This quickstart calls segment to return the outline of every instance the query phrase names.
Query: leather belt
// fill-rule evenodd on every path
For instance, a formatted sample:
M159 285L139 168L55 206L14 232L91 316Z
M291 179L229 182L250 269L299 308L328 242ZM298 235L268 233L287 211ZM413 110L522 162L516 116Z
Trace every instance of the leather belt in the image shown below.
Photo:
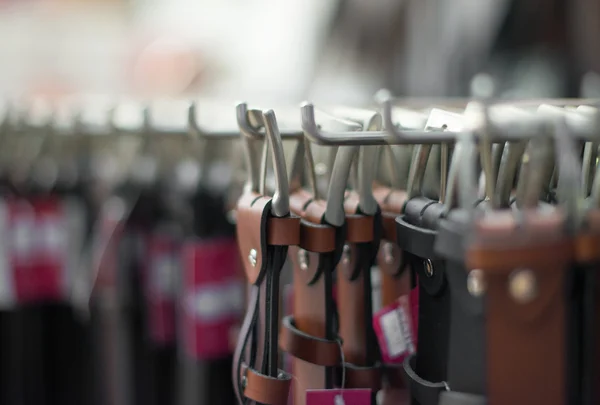
M235 393L239 404L245 404L247 399L262 404L283 405L287 403L291 377L277 368L278 358L277 340L279 317L278 309L279 293L279 274L285 262L288 246L298 244L300 240L300 218L292 216L278 218L270 215L271 198L261 196L252 192L248 192L239 199L237 210L237 239L247 278L250 285L248 308L241 327L234 355L233 379Z
M437 229L444 210L443 205L423 197L416 197L406 203L404 214L397 219L398 244L403 251L413 274L417 278L419 287L419 324L417 350L414 360L414 373L419 377L419 381L429 381L433 384L444 384L447 377L448 345L450 325L450 293L446 273L446 262L436 255L433 249L437 235ZM417 391L410 386L414 404L426 405L418 399Z
M340 335L343 340L343 347L345 360L346 378L344 386L348 388L369 388L376 392L381 388L381 370L379 362L380 357L378 345L372 325L372 299L371 268L376 258L382 233L380 211L374 216L366 216L361 214L358 207L358 198L356 194L350 192L345 202L346 220L348 230L346 238L346 250L337 268L337 301L340 320Z
M410 271L405 271L407 267L401 250L397 244L396 218L402 214L407 197L407 193L380 186L375 188L373 194L381 209L382 229L382 236L377 258L377 264L381 272L382 281L381 285L382 303L383 308L389 306L401 296L408 295L411 288ZM391 392L400 389L405 391L405 385L402 370L399 365L385 364L384 368L387 384L384 388L384 398L397 397L398 393Z
M485 275L486 291L486 335L488 398L490 404L532 404L563 405L567 399L565 379L566 361L566 322L567 302L564 291L565 279L573 258L573 243L564 236L564 218L557 213L522 212L518 222L512 212L496 211L479 218L474 225L473 245L467 251L467 266L471 269L481 269Z
M451 211L449 216L441 222L436 240L435 249L438 254L445 259L446 264L445 268L450 294L450 315L449 344L447 364L447 376L446 381L453 391L461 392L461 399L466 395L474 395L480 400L485 399L486 389L486 364L484 298L483 294L472 294L468 288L468 272L465 267L464 249L465 237L468 233L468 223L469 213L463 210Z
M572 368L581 370L571 378L581 380L581 387L572 382L570 388L581 394L573 397L573 401L586 405L597 404L600 400L600 340L600 280L598 274L600 267L600 210L589 211L586 219L587 229L575 238L575 254L577 265L573 271L579 275L580 288L575 288L581 297L575 308L580 308L581 314L571 314L570 319L580 319L580 324L578 330L581 335L580 340L575 338L568 347L572 348L569 356L577 358Z
M333 270L341 255L346 227L337 228L324 223L325 201L313 200L313 195L301 189L290 195L290 205L292 212L301 217L299 246L289 248L289 255L293 270L293 290L294 296L293 315L283 319L279 342L281 349L292 356L292 373L297 377L294 392L294 404L299 405L306 404L306 389L317 389L334 388L334 369L340 362L340 345L337 335L337 322L333 297Z

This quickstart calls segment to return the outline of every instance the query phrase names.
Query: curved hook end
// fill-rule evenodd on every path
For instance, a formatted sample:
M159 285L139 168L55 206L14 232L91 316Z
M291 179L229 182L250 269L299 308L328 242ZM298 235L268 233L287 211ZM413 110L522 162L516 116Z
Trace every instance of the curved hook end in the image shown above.
M275 114L273 110L267 110L262 113L263 120L269 145L272 151L273 165L276 186L272 201L272 214L278 217L289 216L289 185L287 175L287 170L282 141Z

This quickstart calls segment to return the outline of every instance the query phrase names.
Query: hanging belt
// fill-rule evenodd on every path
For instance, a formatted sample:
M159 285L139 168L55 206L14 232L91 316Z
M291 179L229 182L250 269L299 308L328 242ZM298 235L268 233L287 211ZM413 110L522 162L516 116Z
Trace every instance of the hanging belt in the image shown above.
M469 228L467 228L470 213L464 210L452 210L446 219L441 222L436 240L435 250L446 262L445 270L450 294L450 319L446 383L452 391L443 393L439 403L455 403L459 404L486 403L486 364L484 298L483 292L474 290L479 286L469 288L469 272L464 263L464 246Z
M403 251L412 272L418 276L419 294L419 323L417 352L414 356L414 363L405 361L405 369L412 366L412 373L406 373L413 402L419 405L432 405L417 394L430 385L444 387L447 375L448 341L450 322L450 294L446 274L446 263L433 251L440 220L444 212L444 205L424 197L416 197L407 202L403 215L397 218L398 244ZM422 382L428 382L421 390L416 389ZM410 377L419 376L416 380Z
M574 272L577 276L580 285L574 288L575 292L579 292L580 298L575 310L581 310L579 314L570 314L570 319L580 319L580 324L577 331L582 334L580 340L571 333L570 352L570 357L577 359L570 369L570 374L580 369L572 378L581 380L581 387L575 382L571 383L570 390L580 391L579 397L573 397L573 401L577 401L583 405L599 404L600 398L600 280L598 273L600 267L600 210L589 211L586 219L587 229L575 239L575 254L578 265L574 268Z
M496 211L488 214L477 220L474 226L473 244L468 248L466 266L471 269L481 269L484 273L486 288L485 298L487 370L487 394L490 405L512 404L516 405L529 404L563 405L567 401L566 376L566 327L567 299L564 286L567 274L571 267L574 253L572 241L564 235L564 218L558 213L522 212L518 221L512 211Z
M279 317L278 311L279 297L279 274L285 262L288 246L299 244L299 218L292 216L281 218L270 216L271 198L261 196L255 193L247 193L239 199L237 214L237 239L250 288L248 307L240 332L234 355L233 379L235 393L239 404L245 404L249 400L260 404L279 405L287 405L291 377L284 372L278 369L278 357L277 340Z
M324 223L323 219L326 205L324 201L313 200L310 193L300 190L290 196L291 211L302 217L300 225L300 242L298 247L290 247L289 256L293 266L293 292L294 296L293 315L283 319L279 342L281 349L293 357L292 363L293 375L297 377L294 389L294 405L303 405L306 401L306 389L334 388L334 368L340 364L340 352L333 294L333 270L341 255L344 239L345 227L334 227Z
M382 211L381 215L382 223L382 236L377 259L377 263L382 275L382 303L383 307L389 306L400 297L409 294L411 287L410 272L406 271L405 263L401 249L397 244L396 219L403 211L407 196L406 191L399 191L384 187L376 187L373 193ZM405 388L404 376L401 365L385 364L384 369L387 381L389 386L384 387L384 403L400 395L396 390L400 389L404 394Z
M346 372L345 388L370 388L375 394L381 387L381 378L380 355L377 341L372 324L372 299L371 268L374 264L379 247L382 231L380 210L373 216L362 215L358 207L358 197L354 194L349 194L345 202L347 230L346 238L347 246L346 251L337 267L337 301L340 320L340 335L343 340L344 355L346 362L343 366Z

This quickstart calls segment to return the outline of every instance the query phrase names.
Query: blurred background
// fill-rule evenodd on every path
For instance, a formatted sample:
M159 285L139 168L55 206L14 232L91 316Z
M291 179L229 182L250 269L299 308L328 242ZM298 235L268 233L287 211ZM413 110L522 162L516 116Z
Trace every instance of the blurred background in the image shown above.
M476 73L488 72L498 81L498 96L577 96L584 76L600 69L599 57L595 51L600 6L596 0L371 0L291 0L284 2L270 0L1 0L0 5L0 87L5 94L51 93L56 95L73 92L156 95L203 94L235 99L294 100L324 98L348 102L369 100L380 87L389 88L396 95L419 96L463 96L469 94L469 82Z
M0 404L5 405L222 405L234 405L230 366L237 325L244 312L245 279L240 269L231 210L245 177L237 131L230 140L195 142L189 137L149 138L142 105L117 104L117 126L110 126L107 117L112 100L171 100L153 112L156 125L166 116L165 133L176 127L187 136L185 99L243 101L264 106L292 105L307 99L322 104L370 105L376 92L385 87L398 97L469 97L475 77L492 77L497 98L600 97L600 53L596 50L600 32L600 0L0 0L0 100L65 100L73 96L102 96L104 103L78 103L66 118L33 102L12 110L17 120L2 120L0 129ZM118 134L122 137L55 137L65 126L70 134ZM221 118L203 104L198 113L218 128ZM316 156L320 175L327 180L327 153ZM291 291L287 285L281 313L289 313ZM234 122L234 108L227 107L229 122Z

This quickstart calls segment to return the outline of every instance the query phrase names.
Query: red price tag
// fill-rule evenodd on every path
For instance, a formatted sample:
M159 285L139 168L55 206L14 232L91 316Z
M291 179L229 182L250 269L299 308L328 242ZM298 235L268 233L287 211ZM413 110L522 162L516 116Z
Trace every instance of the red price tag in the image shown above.
M35 212L33 207L26 200L9 200L7 203L7 228L8 250L9 263L12 268L13 280L17 302L21 303L25 303L37 300L38 289L37 280L33 271L34 267L32 258L33 246L33 238L35 226Z
M178 269L177 257L178 253L177 244L166 234L150 235L146 240L146 247L145 263L142 275L145 289L145 294L148 307L148 321L150 338L157 344L168 344L173 342L175 337L175 308L176 280Z
M317 390L307 390L306 395L306 405L370 405L371 401L372 391L369 389L321 389Z
M402 296L391 305L381 310L374 315L373 322L373 326L379 342L383 361L388 364L395 363L401 363L407 356L412 354L416 351L413 331L414 327L411 305L407 296Z
M9 255L13 271L14 282L18 303L24 303L51 301L59 301L68 299L69 289L68 259L69 255L68 226L63 205L59 199L50 198L36 199L32 203L22 200L9 201L8 208Z
M228 239L200 241L184 245L182 254L183 282L182 306L183 310L183 332L184 346L188 354L197 359L210 359L223 357L231 353L231 349L228 338L232 328L237 324L244 310L244 283L241 276L239 255L235 239Z

